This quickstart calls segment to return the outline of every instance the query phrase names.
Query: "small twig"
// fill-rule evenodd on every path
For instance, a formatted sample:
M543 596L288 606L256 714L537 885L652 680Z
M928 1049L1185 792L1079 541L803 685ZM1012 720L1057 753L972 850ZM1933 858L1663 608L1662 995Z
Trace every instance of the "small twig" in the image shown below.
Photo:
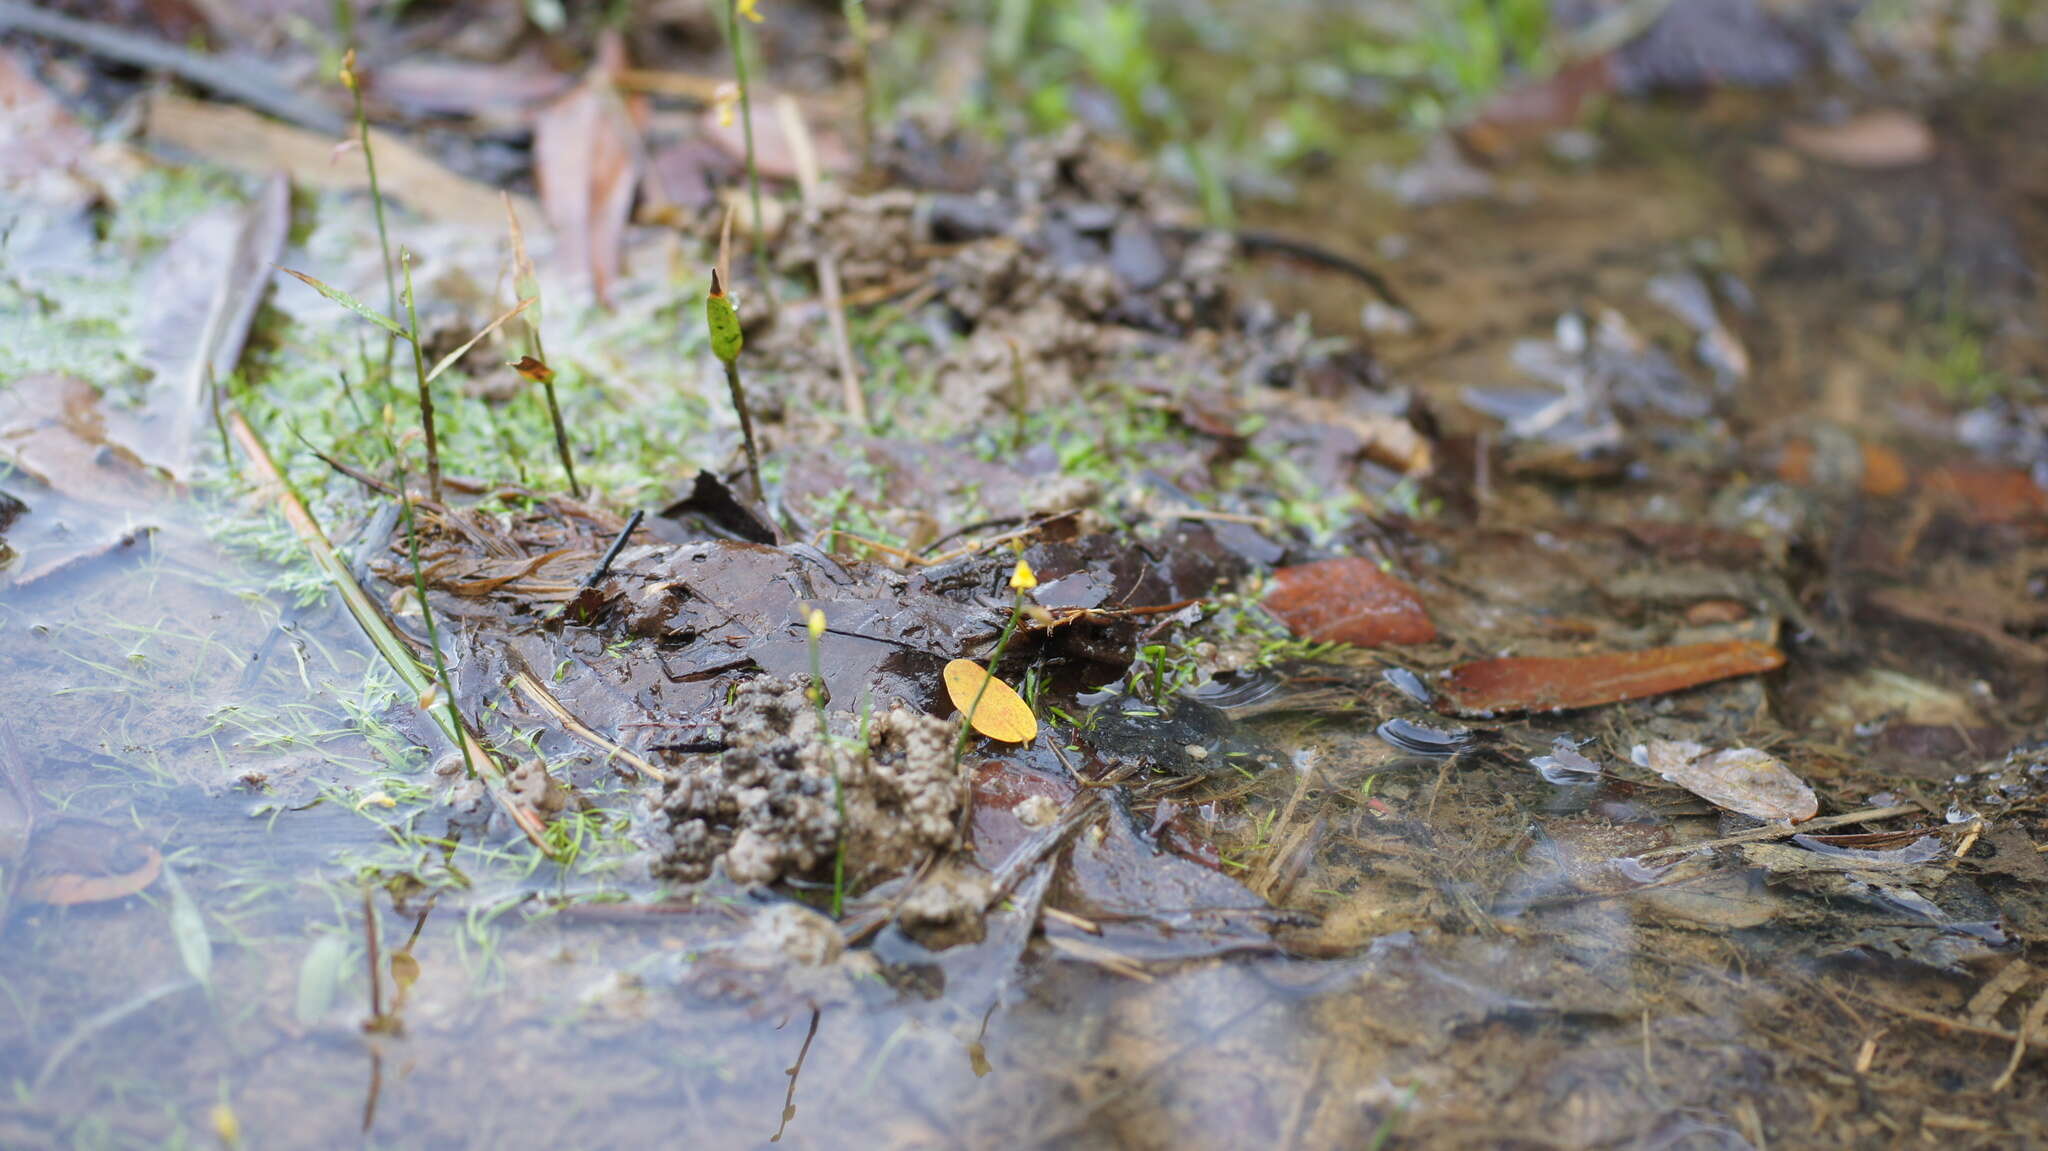
M644 518L644 509L636 509L601 557L595 568L579 587L584 590L592 588L607 575L612 565L627 543L629 538L638 528Z
M365 1025L366 1030L378 1030L384 1019L382 999L382 984L379 971L380 959L379 926L370 889L366 886L360 891L366 943L366 962L371 1010L371 1018Z
M847 414L864 429L869 425L868 412L849 335L836 256L828 245L821 245L815 263L842 386ZM802 199L807 205L816 204L821 180L813 142L800 107L793 97L783 93L776 100L777 112L791 145Z
M795 1117L797 1110L794 1100L798 1079L804 1062L819 1028L821 1013L820 1009L813 1006L808 1029L795 1063L784 1072L789 1078L786 1093L785 1102L777 1132L770 1139L770 1143L778 1143L786 1131L788 1123Z
M654 780L666 783L670 775L645 758L607 738L585 724L566 708L540 681L530 670L520 670L511 679L509 684L523 693L572 735L604 751L610 756L626 763Z
M1385 303L1412 316L1416 315L1382 274L1347 256L1301 238L1255 229L1233 229L1229 233L1248 254L1269 253L1290 257L1320 268L1346 275L1364 284ZM1181 241L1199 238L1206 230L1186 227L1168 227L1166 233Z
M2021 1022L2011 1055L2002 1073L1989 1089L1994 1094L2002 1092L2009 1086L2026 1053L2030 1035L2048 1021L2048 991L2044 991L2036 1000Z
M1794 825L1773 825L1714 840L1674 845L1642 853L1634 857L1641 860L1688 854L1726 846L1779 839L1841 825L1880 820L1920 812L1920 806L1900 805L1890 807L1872 808L1810 820Z

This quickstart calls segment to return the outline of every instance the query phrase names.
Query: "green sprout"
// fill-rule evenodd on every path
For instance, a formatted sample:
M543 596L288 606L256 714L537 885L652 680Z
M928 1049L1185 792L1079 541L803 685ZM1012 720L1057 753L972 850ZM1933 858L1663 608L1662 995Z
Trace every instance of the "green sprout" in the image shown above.
M749 410L737 362L744 343L742 327L736 310L723 290L718 269L713 267L710 290L706 298L706 314L712 349L724 368L732 401L741 425L747 458L749 479L757 502L765 498L760 472L758 451Z

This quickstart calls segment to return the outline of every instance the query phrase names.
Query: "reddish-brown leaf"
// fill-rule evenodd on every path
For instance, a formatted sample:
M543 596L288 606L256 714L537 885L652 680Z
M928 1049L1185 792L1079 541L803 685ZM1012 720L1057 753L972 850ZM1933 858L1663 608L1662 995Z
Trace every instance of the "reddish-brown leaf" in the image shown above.
M1937 469L1928 476L1927 486L1931 492L1960 504L1972 520L1987 523L2011 523L2048 518L2048 489L2043 489L2025 469L1992 465L1955 465Z
M1725 678L1771 671L1783 665L1784 654L1769 644L1753 641L1726 641L1578 657L1511 657L1470 662L1450 669L1439 685L1440 707L1462 713L1554 711L1595 706L1667 693Z
M1381 570L1373 561L1355 556L1309 563L1277 570L1263 606L1299 637L1316 642L1339 642L1363 647L1430 642L1436 638L1436 629L1414 588Z

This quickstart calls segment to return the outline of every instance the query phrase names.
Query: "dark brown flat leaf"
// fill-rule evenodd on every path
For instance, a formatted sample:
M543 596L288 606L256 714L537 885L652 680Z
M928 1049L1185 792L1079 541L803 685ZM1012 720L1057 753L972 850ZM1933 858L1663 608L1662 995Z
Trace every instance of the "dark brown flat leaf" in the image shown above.
M1345 557L1278 569L1263 606L1299 637L1316 642L1338 642L1364 647L1432 642L1437 636L1436 628L1413 587L1382 570L1374 561L1359 557Z

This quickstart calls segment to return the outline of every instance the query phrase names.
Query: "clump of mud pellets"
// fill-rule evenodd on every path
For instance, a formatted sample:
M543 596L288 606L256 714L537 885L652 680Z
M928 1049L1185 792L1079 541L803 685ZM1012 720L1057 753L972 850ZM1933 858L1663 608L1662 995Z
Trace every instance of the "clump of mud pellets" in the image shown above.
M689 883L708 878L719 865L736 884L765 885L787 878L828 876L842 836L834 789L835 771L844 790L846 873L853 888L913 866L931 854L955 847L969 785L951 757L953 730L947 723L899 706L873 716L865 746L845 733L827 740L800 681L764 677L739 686L724 716L725 753L687 764L666 787L659 806L656 874Z

